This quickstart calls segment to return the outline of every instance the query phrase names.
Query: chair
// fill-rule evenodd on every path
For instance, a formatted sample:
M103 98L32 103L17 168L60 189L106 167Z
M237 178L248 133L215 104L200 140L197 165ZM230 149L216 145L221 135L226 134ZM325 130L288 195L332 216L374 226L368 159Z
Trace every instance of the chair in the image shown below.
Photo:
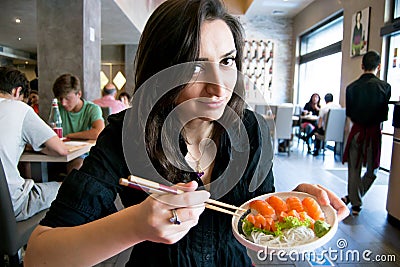
M298 142L297 146L299 145L300 135L300 118L302 110L302 108L299 104L295 104L293 110L293 121L292 125L293 131L295 136L298 137Z
M110 107L101 107L103 119L104 119L105 126L109 125L108 124L108 119L107 121L108 116L112 113L112 108Z
M10 266L20 266L19 249L26 245L32 232L44 216L47 210L41 212L26 220L18 222L16 221L7 181L3 167L0 158L0 251L1 253L0 266L5 266L4 255L8 256Z
M275 140L279 141L283 139L284 141L284 146L285 150L289 153L287 154L290 155L290 141L292 138L292 126L293 122L292 118L293 112L293 105L291 104L282 104L277 107L275 122Z
M336 108L334 109L330 109L328 112L325 124L325 132L323 135L315 132L315 137L322 141L323 159L325 155L325 149L327 141L332 141L336 142L335 145L334 153L336 153L336 143L340 143L340 158L343 154L344 132L345 125L346 119L346 113L344 108Z

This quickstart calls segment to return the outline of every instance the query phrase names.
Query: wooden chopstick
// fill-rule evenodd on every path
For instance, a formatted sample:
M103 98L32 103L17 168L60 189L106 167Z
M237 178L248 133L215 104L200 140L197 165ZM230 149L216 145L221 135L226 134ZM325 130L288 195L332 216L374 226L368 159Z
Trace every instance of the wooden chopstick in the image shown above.
M205 202L219 206L228 208L240 211L247 211L246 209L238 207L235 206L230 204L226 204L226 203L211 199L210 199Z
M180 194L184 193L184 191L168 186L164 185L151 181L132 175L131 174L128 178L130 181L140 185L159 190L174 194ZM246 211L246 209L245 209L221 202L216 200L210 199L209 200L205 202L219 206L242 211Z
M126 186L136 189L142 190L151 193L156 193L161 194L159 193L181 194L185 192L179 189L164 185L151 181L136 176L130 175L127 179L123 178L120 179L120 184ZM218 207L219 206L228 208L240 211L245 211L247 210L233 205L227 204L226 203L211 199L206 201L206 208L212 209L218 211L232 215L241 217L240 215L228 210Z
M239 217L241 217L241 215L237 213L235 213L231 211L221 208L220 207L209 204L206 204L205 207L213 210L228 214Z

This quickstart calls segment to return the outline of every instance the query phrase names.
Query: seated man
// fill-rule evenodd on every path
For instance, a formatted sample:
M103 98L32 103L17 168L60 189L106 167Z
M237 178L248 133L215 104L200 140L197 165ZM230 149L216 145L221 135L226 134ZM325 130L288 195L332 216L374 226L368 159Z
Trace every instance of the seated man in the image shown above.
M28 219L37 213L48 208L56 196L60 185L58 182L35 183L32 179L25 179L21 177L17 167L19 159L24 150L26 144L30 144L35 151L41 151L42 153L54 155L66 155L68 152L62 141L58 138L55 132L36 114L32 108L20 100L20 96L27 95L29 90L29 82L24 74L14 68L0 67L0 125L6 126L7 130L0 130L0 157L6 175L14 211L17 221Z
M125 105L120 101L115 98L117 91L115 87L112 83L107 83L104 87L102 91L102 98L97 99L92 102L102 107L110 107L111 109L111 113L109 114L114 114L126 109Z
M82 94L79 78L71 74L64 74L57 78L53 86L53 92L55 97L59 100L60 104L59 106L62 123L64 137L72 139L89 139L96 140L101 131L104 129L104 121L103 121L101 108L97 105L81 98ZM73 169L79 169L82 165L84 156L67 163L67 174Z
M326 105L320 109L319 113L318 124L316 128L307 136L307 138L311 138L316 132L322 135L325 133L325 123L327 119L327 115L329 110L332 108L340 108L341 106L335 103L333 103L333 96L331 93L327 93L324 98ZM313 150L312 155L317 156L319 155L319 151L321 147L321 140L317 139L315 139L314 152Z

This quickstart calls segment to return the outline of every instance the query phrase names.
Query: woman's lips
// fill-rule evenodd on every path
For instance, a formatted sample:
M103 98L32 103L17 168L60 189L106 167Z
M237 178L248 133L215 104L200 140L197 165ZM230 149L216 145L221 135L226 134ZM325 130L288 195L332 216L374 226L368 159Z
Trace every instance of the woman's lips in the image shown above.
M199 101L199 102L205 105L210 108L219 108L223 106L225 102L223 99L219 100L208 100L202 99L200 100Z

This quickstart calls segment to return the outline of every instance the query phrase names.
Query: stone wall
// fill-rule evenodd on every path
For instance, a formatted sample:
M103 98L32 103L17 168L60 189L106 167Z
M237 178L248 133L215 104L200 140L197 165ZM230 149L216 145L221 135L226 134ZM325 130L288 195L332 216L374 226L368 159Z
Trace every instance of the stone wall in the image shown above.
M293 96L292 57L293 45L293 20L285 18L257 16L249 18L241 15L240 20L245 30L246 35L246 39L271 40L274 44L274 61L273 66L271 103L276 104L288 102L292 102Z

